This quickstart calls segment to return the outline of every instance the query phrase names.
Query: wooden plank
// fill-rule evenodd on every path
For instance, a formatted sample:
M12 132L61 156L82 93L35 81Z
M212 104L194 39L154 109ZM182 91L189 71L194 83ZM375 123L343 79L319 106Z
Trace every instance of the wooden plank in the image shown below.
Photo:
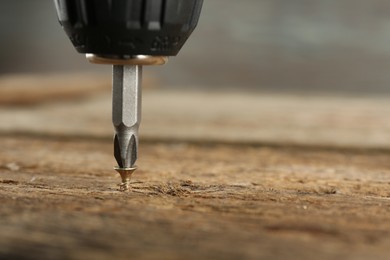
M139 167L132 180L132 189L125 193L118 191L119 176L113 171L109 92L102 92L77 100L37 103L20 107L9 104L0 107L0 208L0 258L9 259L108 259L287 259L388 259L390 255L390 155L386 117L389 106L386 98L340 98L310 97L309 101L301 97L229 93L217 94L153 91L145 92L143 137L141 141ZM284 136L287 127L292 136ZM307 134L297 138L300 130Z
M41 259L66 258L77 259L93 257L99 259L114 258L118 259L143 258L197 259L201 258L232 259L242 258L253 259L265 258L280 259L338 259L385 259L389 257L390 235L390 185L388 171L390 165L388 152L348 151L260 146L256 147L228 145L198 145L182 143L142 143L139 164L140 168L134 175L131 192L125 193L117 191L118 177L109 166L114 164L111 153L111 141L72 139L63 140L23 137L14 138L2 136L0 140L2 144L0 151L0 215L0 254L1 258L37 257Z

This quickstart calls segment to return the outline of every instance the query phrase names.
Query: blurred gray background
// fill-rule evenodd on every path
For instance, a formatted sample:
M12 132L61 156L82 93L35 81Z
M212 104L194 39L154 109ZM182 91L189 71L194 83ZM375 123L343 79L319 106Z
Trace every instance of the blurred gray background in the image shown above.
M212 89L232 88L237 89L257 89L269 91L310 92L320 92L376 94L390 93L390 1L384 0L205 0L200 21L197 29L177 57L171 58L169 64L162 67L147 68L146 72L159 79L163 87L190 88L198 87ZM15 73L52 73L92 71L110 74L110 69L104 66L88 64L84 57L76 52L58 24L53 3L49 0L1 0L0 5L0 74Z

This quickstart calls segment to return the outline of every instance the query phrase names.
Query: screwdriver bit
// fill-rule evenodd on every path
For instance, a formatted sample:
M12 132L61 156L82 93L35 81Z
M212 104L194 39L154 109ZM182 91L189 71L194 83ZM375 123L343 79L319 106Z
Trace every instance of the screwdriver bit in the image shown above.
M121 189L127 189L131 174L133 173L136 168L135 163L137 159L138 147L138 132L141 119L141 92L142 66L138 65L113 65L113 74L112 109L112 121L115 129L114 144L114 156L119 166L115 168L122 178Z

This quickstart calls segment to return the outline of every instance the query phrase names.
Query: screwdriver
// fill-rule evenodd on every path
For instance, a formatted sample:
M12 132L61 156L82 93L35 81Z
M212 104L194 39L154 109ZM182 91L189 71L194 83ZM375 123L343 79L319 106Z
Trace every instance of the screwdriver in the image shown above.
M138 132L141 119L141 95L142 65L161 65L166 63L169 56L176 56L197 25L202 6L204 0L54 0L59 22L77 51L85 54L88 61L92 63L113 65L112 119L115 130L114 141L114 156L118 166L114 168L121 176L120 190L129 190L130 177L137 167L136 162L138 155L138 147L139 143Z

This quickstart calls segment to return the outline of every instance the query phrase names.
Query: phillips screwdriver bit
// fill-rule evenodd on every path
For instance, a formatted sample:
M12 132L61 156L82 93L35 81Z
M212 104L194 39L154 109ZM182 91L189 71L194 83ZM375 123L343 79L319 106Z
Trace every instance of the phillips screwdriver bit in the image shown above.
M138 131L141 118L141 92L142 66L138 65L113 65L113 75L112 108L112 121L115 129L114 144L114 156L119 166L115 168L122 178L121 189L124 190L128 189L131 174L135 171L136 168L135 163L137 159L138 147Z

